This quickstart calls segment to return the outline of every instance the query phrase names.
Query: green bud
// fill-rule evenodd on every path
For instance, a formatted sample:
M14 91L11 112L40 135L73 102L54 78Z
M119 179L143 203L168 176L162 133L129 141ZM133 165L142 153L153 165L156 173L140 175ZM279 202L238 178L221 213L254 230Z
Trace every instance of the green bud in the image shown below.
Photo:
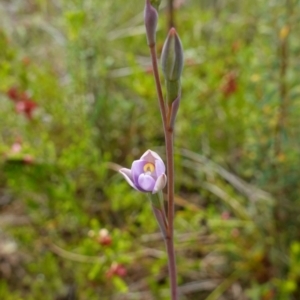
M172 81L168 80L165 81L166 85L167 97L167 103L171 103L177 98L181 88L181 84L180 79Z
M162 69L166 81L179 81L182 73L183 65L183 50L181 42L176 32L175 28L171 28L169 32L168 36L164 44L161 57Z

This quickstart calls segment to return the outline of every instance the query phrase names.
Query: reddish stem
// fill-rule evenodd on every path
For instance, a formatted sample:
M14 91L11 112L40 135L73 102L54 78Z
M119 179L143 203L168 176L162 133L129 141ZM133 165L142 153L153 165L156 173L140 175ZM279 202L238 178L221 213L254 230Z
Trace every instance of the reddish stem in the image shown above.
M157 93L164 131L166 148L167 170L168 181L167 182L168 206L168 220L167 235L165 239L166 247L168 256L169 276L170 279L171 297L172 300L178 300L177 287L177 283L176 260L175 255L173 234L174 212L174 168L173 145L173 130L169 123L167 116L167 112L165 104L161 86L159 73L158 68L156 51L155 44L149 46L150 50L154 76L155 80Z

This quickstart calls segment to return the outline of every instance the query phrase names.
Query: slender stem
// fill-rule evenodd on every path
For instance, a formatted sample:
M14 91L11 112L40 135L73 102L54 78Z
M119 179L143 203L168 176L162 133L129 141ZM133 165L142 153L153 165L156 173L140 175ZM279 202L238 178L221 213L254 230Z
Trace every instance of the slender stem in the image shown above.
M157 60L156 50L155 48L156 44L154 44L149 46L150 50L151 57L153 69L154 76L156 87L159 103L162 119L165 136L165 140L166 139L167 121L166 107L165 106L164 99L160 82Z
M167 186L168 194L168 236L166 240L166 244L168 256L169 268L169 273L171 289L171 299L176 300L178 299L177 290L177 278L176 263L174 245L174 240L173 235L174 231L173 227L174 219L174 166L173 143L173 130L169 127L165 133L166 141L167 170L168 178Z
M173 231L174 209L174 168L173 145L173 129L169 125L166 108L162 91L158 69L156 50L154 45L149 45L151 55L153 70L158 98L162 119L164 131L166 148L167 166L167 173L168 179L167 183L168 205L168 220L167 235L165 239L166 246L168 257L169 272L171 295L172 300L178 300L177 289L177 280L176 263L174 247Z
M177 286L177 277L176 264L176 260L174 248L174 243L173 238L169 238L165 239L165 240L168 257L169 276L170 280L171 294L171 298L172 300L176 300L178 299Z
M172 238L173 236L173 230L174 208L174 169L173 146L173 131L168 124L167 114L162 91L158 69L157 61L157 57L155 48L155 44L150 46L150 50L153 68L153 70L156 86L162 119L164 131L166 147L167 167L168 183L167 181L168 201L168 223L169 227L168 236Z
M173 130L170 128L168 128L166 134L165 132L166 140L166 148L167 166L167 170L168 180L167 184L168 198L168 225L169 225L168 229L169 237L173 239L173 234L174 212L174 165L173 144Z
M175 27L174 14L174 7L173 0L168 0L168 29L172 29L170 28Z

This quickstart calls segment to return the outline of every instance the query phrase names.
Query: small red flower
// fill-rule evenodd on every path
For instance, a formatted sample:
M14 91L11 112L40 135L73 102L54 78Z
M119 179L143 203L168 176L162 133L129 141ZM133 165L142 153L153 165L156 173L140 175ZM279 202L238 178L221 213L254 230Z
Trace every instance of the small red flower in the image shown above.
M237 88L237 77L235 73L233 72L231 72L227 74L224 79L224 83L221 88L221 90L223 93L225 97L227 97L236 92Z
M15 87L11 87L7 92L7 97L8 95L9 99L15 102L15 109L17 113L23 113L28 119L32 119L32 115L34 111L37 107L37 103L32 100L28 95L26 92L22 92Z
M19 92L17 88L15 87L11 87L6 93L10 100L11 100L15 102L19 100Z
M103 228L104 229L99 230L98 238L97 239L98 243L102 245L103 246L109 246L112 242L112 238L109 233L107 229Z
M21 113L25 114L25 115L28 119L32 119L32 115L34 110L36 109L37 105L34 101L30 100L22 100L17 102L15 108L17 113Z
M125 267L119 263L113 262L109 270L107 271L106 276L108 278L110 278L114 276L123 277L125 277L127 275L127 271Z

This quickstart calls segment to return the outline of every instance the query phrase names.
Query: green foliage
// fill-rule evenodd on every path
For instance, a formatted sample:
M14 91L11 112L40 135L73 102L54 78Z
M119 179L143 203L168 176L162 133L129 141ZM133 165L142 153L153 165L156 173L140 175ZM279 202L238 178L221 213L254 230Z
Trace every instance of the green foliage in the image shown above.
M166 257L160 234L146 196L131 189L116 172L120 165L129 167L132 161L150 148L164 155L162 129L142 17L143 1L58 1L37 1L3 1L0 12L0 298L9 300L54 299L116 299L168 299ZM176 12L176 29L182 41L185 59L182 82L182 99L176 122L176 208L175 231L178 273L183 299L233 299L240 293L251 299L300 299L299 190L299 66L298 23L299 7L294 1L199 1L184 1ZM162 3L157 38L159 54L167 34L166 25L167 16ZM31 116L19 107L9 91L37 104ZM104 228L108 230L111 243L104 244L99 233ZM126 269L124 277L110 272L117 265Z

